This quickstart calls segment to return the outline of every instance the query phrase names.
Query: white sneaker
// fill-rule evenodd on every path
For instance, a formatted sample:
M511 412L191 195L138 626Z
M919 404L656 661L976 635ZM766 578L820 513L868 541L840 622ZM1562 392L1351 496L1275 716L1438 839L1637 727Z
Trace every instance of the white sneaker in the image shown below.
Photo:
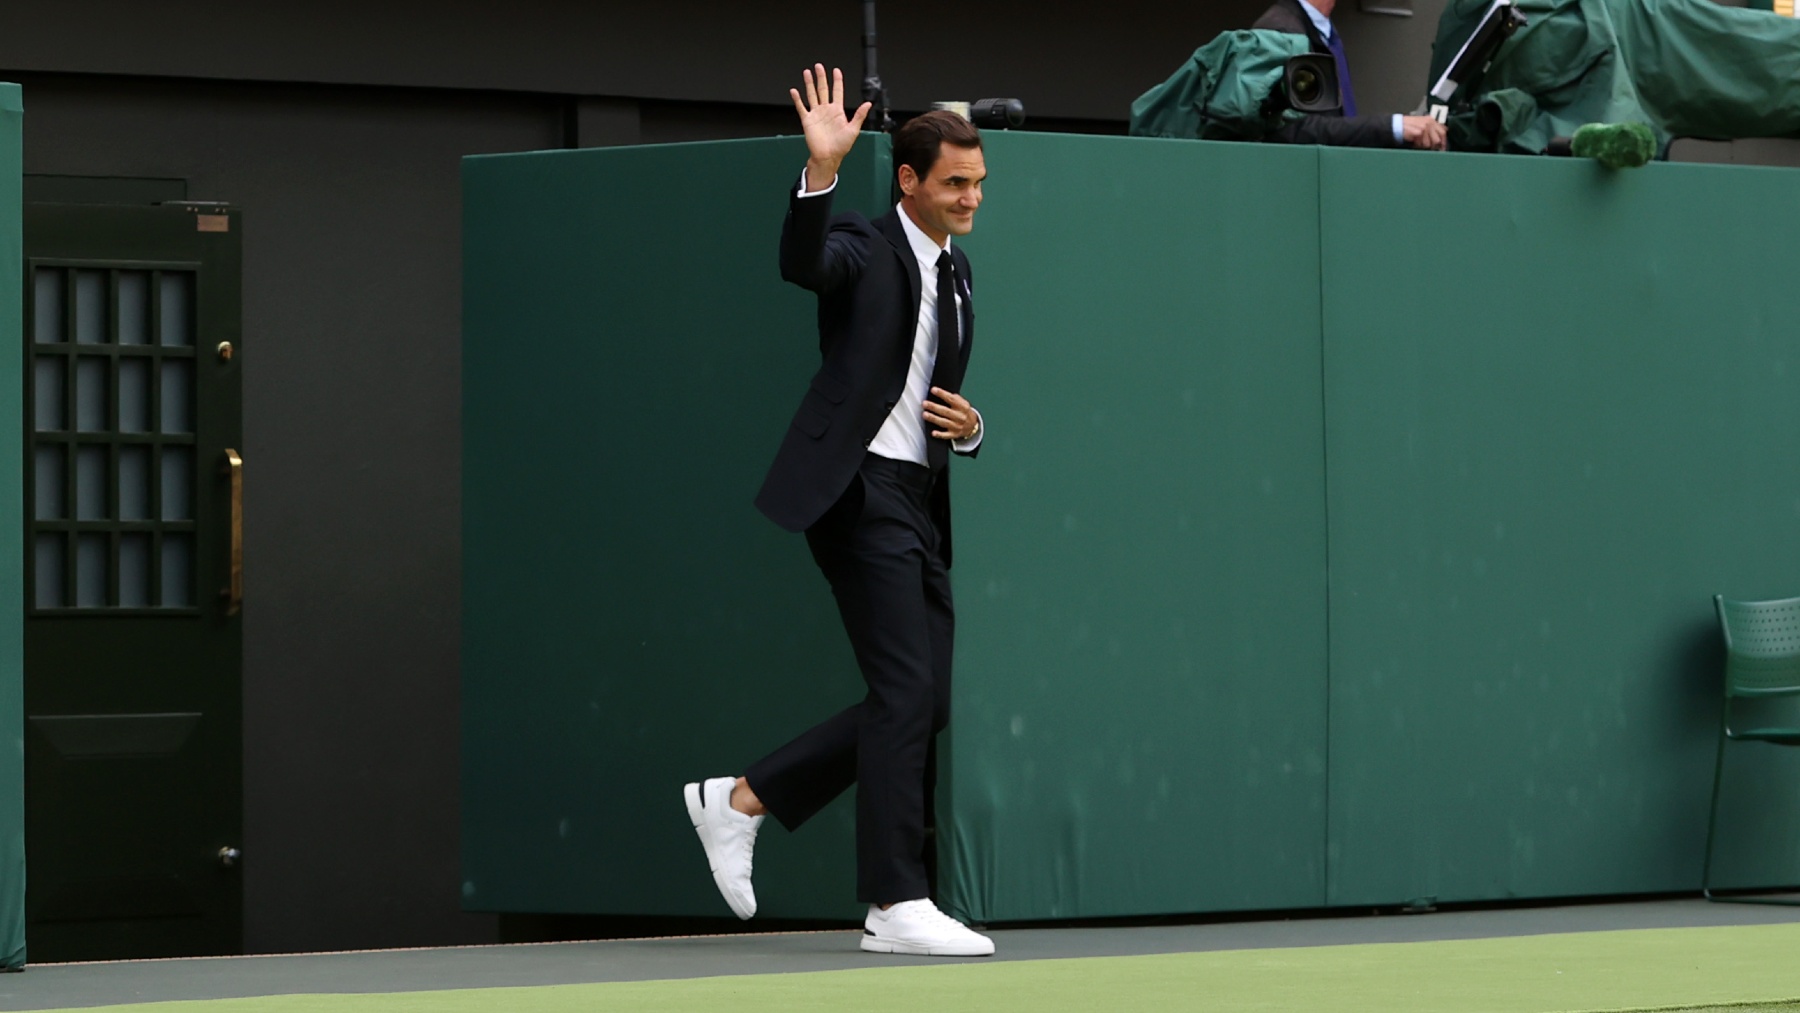
M860 949L871 952L935 956L989 956L995 952L994 942L988 937L974 932L953 918L942 913L929 898L895 903L885 911L877 905L870 905Z
M753 849L758 830L765 817L745 815L732 808L729 801L736 778L722 777L684 785L684 797L689 817L702 843L716 886L734 914L746 920L754 916L757 907L752 882Z

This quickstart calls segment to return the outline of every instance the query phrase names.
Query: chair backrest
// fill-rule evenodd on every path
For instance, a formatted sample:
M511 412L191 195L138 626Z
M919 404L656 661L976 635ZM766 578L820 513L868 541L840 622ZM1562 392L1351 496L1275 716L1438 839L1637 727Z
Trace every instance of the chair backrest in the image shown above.
M1733 601L1714 596L1727 650L1726 690L1727 696L1750 696L1800 692L1800 598L1769 601Z

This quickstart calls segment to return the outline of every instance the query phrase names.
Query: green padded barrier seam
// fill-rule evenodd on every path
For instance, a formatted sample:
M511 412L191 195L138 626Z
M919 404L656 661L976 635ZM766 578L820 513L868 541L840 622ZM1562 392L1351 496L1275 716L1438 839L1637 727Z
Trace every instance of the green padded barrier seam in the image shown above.
M940 799L941 899L950 910L979 922L1319 906L1324 902L1325 571L1318 287L1318 155L1312 148L991 132L984 137L990 180L974 233L961 240L973 263L976 342L964 394L985 414L987 434L979 459L953 462L957 559L952 575L958 609L949 800Z
M19 968L26 960L25 913L25 859L23 735L23 539L0 539L0 651L0 771L0 966ZM22 419L22 139L22 92L17 84L0 84L0 418ZM0 443L0 530L21 531L23 522L22 446L17 440Z
M1321 852L1323 856L1323 896L1326 904L1333 895L1334 863L1332 857L1331 837L1332 787L1329 769L1332 752L1332 726L1331 703L1332 693L1331 618L1330 599L1332 591L1329 481L1331 444L1328 426L1330 417L1330 385L1326 372L1325 323L1329 318L1325 280L1326 218L1323 184L1323 165L1321 160L1318 170L1319 192L1316 196L1318 209L1318 298L1319 344L1320 444L1319 466L1322 477L1320 511L1325 521L1323 535L1325 598L1321 626L1327 650L1322 664L1324 689L1320 703L1325 711L1321 749L1326 758L1327 775L1322 788L1324 811L1327 815L1321 826Z

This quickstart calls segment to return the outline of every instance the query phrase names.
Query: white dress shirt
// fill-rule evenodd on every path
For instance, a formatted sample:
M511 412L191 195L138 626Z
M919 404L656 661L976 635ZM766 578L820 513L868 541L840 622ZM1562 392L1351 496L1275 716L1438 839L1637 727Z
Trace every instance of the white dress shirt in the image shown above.
M897 205L895 212L902 225L920 269L921 297L909 368L901 396L869 446L869 451L890 459L926 465L928 446L923 411L938 351L937 332L938 256L948 250L949 240L941 248L917 226L903 208ZM950 441L953 450L966 453L979 445L984 434L979 411L975 411L978 427L971 439ZM836 179L824 190L808 192L804 170L797 195L803 198L825 195L835 189ZM963 291L954 294L959 315L967 292L968 279L959 278Z

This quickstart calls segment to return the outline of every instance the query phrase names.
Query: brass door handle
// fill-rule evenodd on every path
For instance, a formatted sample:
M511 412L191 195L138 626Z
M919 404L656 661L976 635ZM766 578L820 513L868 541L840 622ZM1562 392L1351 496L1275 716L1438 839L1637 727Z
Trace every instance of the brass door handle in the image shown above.
M230 535L230 566L229 583L222 594L227 600L227 615L236 615L240 611L243 600L242 525L243 460L234 449L228 448L224 450L225 460L224 468L230 476L231 492Z

